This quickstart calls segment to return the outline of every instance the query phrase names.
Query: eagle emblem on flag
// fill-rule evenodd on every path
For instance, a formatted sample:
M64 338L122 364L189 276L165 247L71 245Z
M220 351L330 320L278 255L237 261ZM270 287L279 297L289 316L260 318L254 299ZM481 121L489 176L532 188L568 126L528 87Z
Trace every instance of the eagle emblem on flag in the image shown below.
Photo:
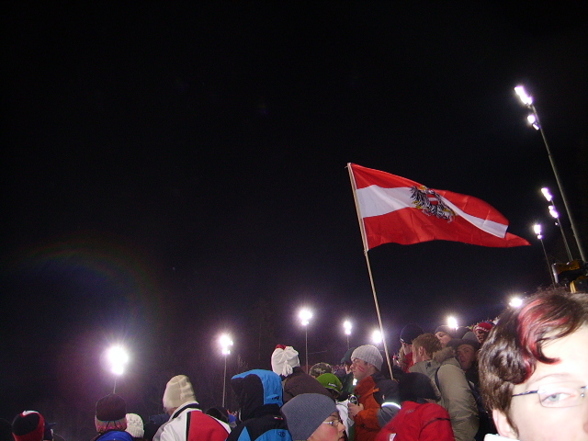
M428 216L432 216L452 222L455 216L455 212L445 204L442 197L435 191L423 185L415 186L410 188L412 202L414 206Z

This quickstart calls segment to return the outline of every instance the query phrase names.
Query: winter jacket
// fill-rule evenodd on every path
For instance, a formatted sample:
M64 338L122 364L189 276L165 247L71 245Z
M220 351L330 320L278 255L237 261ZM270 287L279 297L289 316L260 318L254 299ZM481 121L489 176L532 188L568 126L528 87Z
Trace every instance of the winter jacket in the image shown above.
M93 438L93 441L133 441L132 437L127 431L110 430L106 432Z
M388 379L379 372L378 372L361 380L356 386L354 391L358 398L358 403L363 405L363 410L358 413L354 418L355 426L355 441L373 441L383 425L385 425L394 414L390 414L384 421L381 417L382 412L381 407L384 402L393 402L398 403L398 385L396 381Z
M446 409L439 405L434 403L419 403L412 401L403 401L401 411L378 433L375 441L388 441L392 439L395 441L454 441L454 435L451 426L449 414Z
M283 382L283 401L285 403L297 395L304 393L319 393L332 398L331 394L313 377L307 374L299 367L295 367L292 374L285 378Z
M448 347L433 354L433 359L419 362L410 368L410 372L418 372L428 375L441 397L440 404L448 411L456 441L473 441L479 427L477 406L471 390L459 363L454 357L452 348ZM437 389L436 382L440 383Z
M236 395L240 408L240 416L241 422L230 434L227 441L293 441L284 419L279 412L282 405L282 387L280 377L272 371L255 369L231 377L231 384Z
M179 407L171 416L169 421L161 426L153 440L168 441L225 441L230 433L230 427L225 423L202 412L197 402L188 402Z

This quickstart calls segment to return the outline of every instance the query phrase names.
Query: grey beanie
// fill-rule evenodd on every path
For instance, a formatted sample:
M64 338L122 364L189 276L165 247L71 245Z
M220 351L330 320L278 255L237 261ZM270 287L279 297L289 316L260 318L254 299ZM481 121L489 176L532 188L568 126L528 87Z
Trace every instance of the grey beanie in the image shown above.
M383 358L380 352L376 346L368 344L357 347L352 353L351 360L358 359L362 360L376 367L377 370L381 370L381 367L383 362Z
M322 423L333 413L337 411L334 400L322 394L312 393L305 393L296 396L282 406L281 411L284 416L293 441L302 441L307 440Z

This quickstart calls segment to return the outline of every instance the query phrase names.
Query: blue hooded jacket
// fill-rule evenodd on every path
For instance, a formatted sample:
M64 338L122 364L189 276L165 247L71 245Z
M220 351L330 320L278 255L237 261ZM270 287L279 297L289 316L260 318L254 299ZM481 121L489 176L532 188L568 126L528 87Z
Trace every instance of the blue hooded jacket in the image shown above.
M282 386L280 377L272 371L259 369L254 369L234 376L231 380L231 385L237 397L240 407L240 416L241 422L230 434L227 441L293 441L284 419L280 413L280 408L283 404L282 395Z

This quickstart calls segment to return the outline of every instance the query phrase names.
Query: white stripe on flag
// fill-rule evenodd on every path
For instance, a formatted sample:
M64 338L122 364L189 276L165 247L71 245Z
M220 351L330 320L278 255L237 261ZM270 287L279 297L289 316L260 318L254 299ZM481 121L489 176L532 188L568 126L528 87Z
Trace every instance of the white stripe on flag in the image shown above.
M373 185L356 190L361 217L365 218L384 215L405 208L415 208L413 204L409 187L384 188ZM506 235L507 225L469 215L459 208L446 198L441 197L444 203L454 211L456 215L460 216L473 225L487 233L503 239Z

